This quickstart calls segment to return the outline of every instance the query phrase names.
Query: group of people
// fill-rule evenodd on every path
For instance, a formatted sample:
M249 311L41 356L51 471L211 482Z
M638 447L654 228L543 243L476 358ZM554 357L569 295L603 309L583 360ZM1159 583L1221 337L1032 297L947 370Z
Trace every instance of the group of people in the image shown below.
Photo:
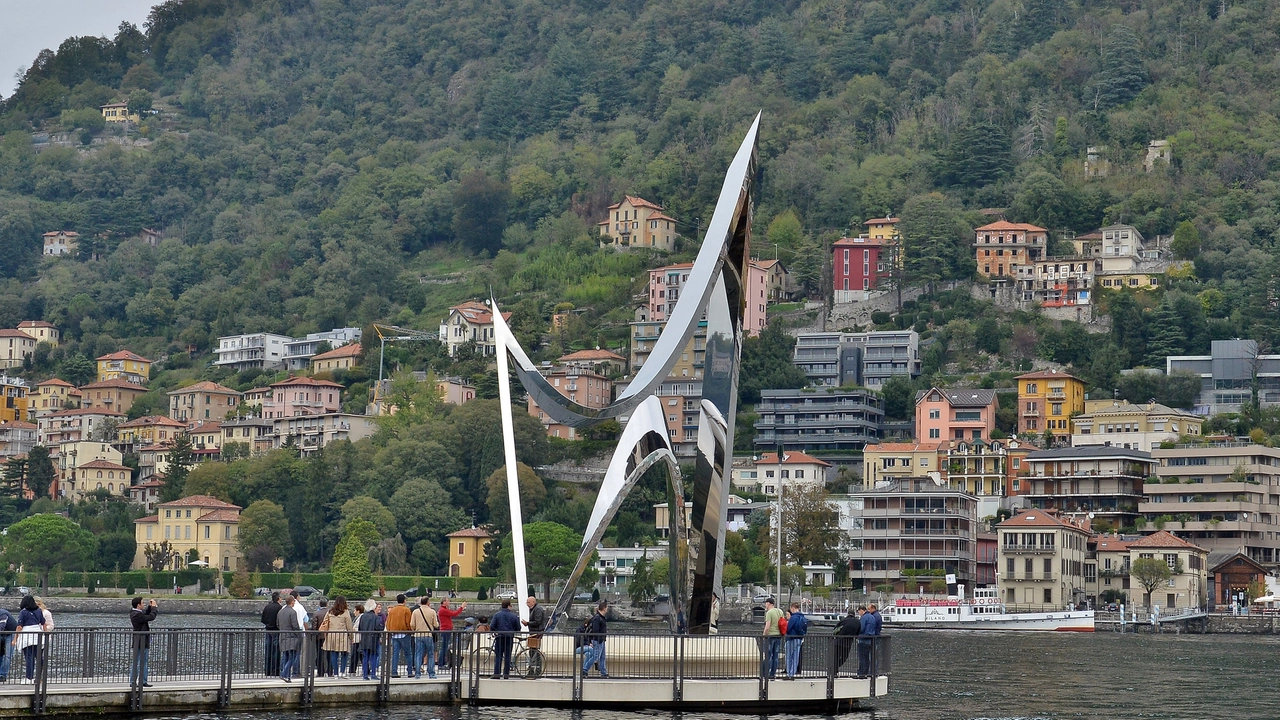
M883 622L876 603L857 607L838 623L834 635L839 638L846 638L837 642L836 651L836 668L841 667L847 659L850 652L850 640L856 636L859 666L857 673L857 677L869 677L872 673L872 638L881 634Z
M11 665L20 650L25 663L25 676L21 683L29 684L34 682L37 661L40 651L40 633L54 630L53 616L41 598L26 594L21 600L19 613L16 619L8 610L0 609L0 629L8 642L0 642L0 682L7 682Z
M769 678L776 678L779 652L785 650L785 679L792 680L800 674L801 650L808 631L808 621L797 602L791 603L787 612L778 607L772 597L765 601L765 612L763 633L765 649L761 672Z

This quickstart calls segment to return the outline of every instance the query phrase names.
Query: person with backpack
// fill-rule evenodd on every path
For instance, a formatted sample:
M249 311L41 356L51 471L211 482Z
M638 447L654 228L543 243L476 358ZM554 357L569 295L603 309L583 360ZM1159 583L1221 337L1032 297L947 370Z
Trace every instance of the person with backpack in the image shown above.
M601 678L609 678L605 660L607 633L607 621L606 617L608 606L607 601L601 600L596 611L589 620L590 625L587 636L590 640L590 648L584 653L583 678L587 677L592 666L596 666Z
M785 647L787 679L792 680L800 674L800 660L804 637L807 633L808 627L808 620L801 611L799 603L792 603L790 607L791 612L788 618L785 632L786 636L786 643Z

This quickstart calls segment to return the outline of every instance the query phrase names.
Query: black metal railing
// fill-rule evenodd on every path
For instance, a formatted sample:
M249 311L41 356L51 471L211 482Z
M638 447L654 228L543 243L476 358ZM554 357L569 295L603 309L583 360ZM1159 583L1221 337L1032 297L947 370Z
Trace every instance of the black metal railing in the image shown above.
M301 632L295 672L289 681L299 684L303 706L309 706L317 679L376 683L378 702L388 701L392 677L423 676L434 667L436 680L447 682L449 699L477 699L479 680L497 675L525 679L572 679L575 699L581 699L581 685L600 677L672 681L673 700L679 700L685 680L756 680L767 698L767 683L784 677L827 678L829 694L836 679L888 675L891 669L890 636L844 637L814 634L801 638L767 638L752 634L674 635L658 630L629 630L602 636L562 633L538 635L464 631L436 632L422 647L416 642L426 634ZM144 683L192 683L207 689L216 683L218 707L230 707L232 685L282 680L281 633L257 629L158 629L145 634L124 630L84 628L25 634L0 634L11 662L7 677L0 673L0 694L32 693L32 711L44 713L49 687L85 686L99 690L115 685L130 692L130 709L142 711ZM134 671L146 650L146 674ZM443 663L427 662L424 650ZM336 655L325 647L348 649ZM368 652L369 672L363 666Z

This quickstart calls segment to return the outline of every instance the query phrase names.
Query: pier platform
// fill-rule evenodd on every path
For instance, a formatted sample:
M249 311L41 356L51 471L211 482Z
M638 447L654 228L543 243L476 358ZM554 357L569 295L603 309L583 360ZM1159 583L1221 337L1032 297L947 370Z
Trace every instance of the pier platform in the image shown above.
M532 643L524 636L514 638L514 661L509 679L494 678L494 636L487 633L442 633L440 638L456 650L456 661L437 670L437 679L408 679L405 666L392 667L389 634L382 634L379 680L327 676L326 656L316 651L323 639L316 633L306 633L300 676L289 683L269 674L264 656L268 638L263 630L153 630L147 687L130 680L132 632L116 630L59 630L42 634L38 645L30 649L37 656L33 683L23 682L24 656L17 654L8 680L0 684L0 717L36 715L193 713L217 711L406 704L701 709L753 712L801 708L830 712L855 708L887 694L891 664L889 636L867 638L860 649L854 639L817 635L805 637L795 677L787 678L784 656L777 657L776 677L769 677L768 643L758 636L728 635L696 636L610 634L604 642L608 677L602 677L597 666L587 676L582 672L583 654L593 638L560 634L543 636Z

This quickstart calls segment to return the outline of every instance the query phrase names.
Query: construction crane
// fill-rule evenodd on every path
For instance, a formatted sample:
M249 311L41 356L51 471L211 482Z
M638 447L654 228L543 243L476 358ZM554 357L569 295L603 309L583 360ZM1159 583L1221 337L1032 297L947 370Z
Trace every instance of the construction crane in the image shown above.
M374 323L373 328L380 340L381 345L379 365L378 392L381 393L384 374L385 345L390 342L421 340L438 340L438 333L420 331L387 324Z

